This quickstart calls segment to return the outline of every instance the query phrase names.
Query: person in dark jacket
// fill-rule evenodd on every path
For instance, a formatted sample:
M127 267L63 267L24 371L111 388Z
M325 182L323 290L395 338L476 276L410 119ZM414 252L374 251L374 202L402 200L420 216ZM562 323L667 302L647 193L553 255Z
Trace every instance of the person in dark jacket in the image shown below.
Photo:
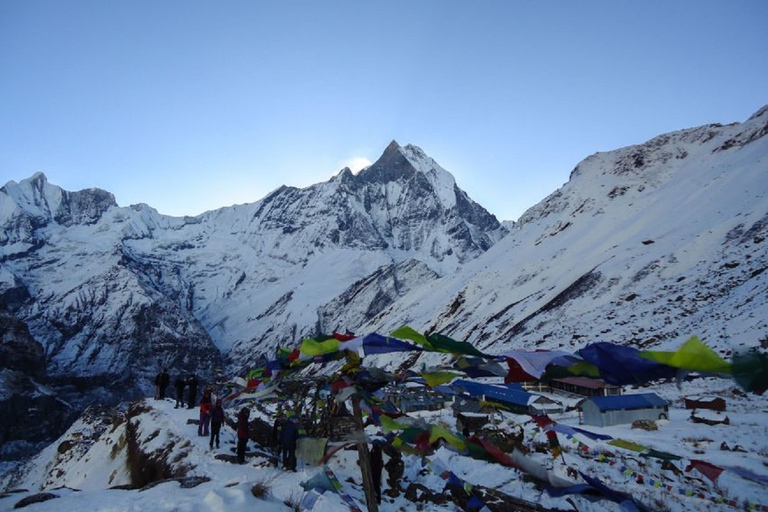
M374 443L371 450L370 457L372 476L374 487L377 503L381 504L381 482L383 466L383 459L382 448L379 443Z
M276 455L276 466L279 467L280 460L282 453L282 448L281 439L282 429L284 418L282 415L278 415L273 425L272 434L272 443L275 455Z
M296 456L295 452L298 435L298 429L292 418L287 418L283 424L280 438L282 447L283 457L283 468L289 470L296 472Z
M225 418L225 414L220 400L217 399L210 415L210 424L211 428L210 433L210 440L209 445L212 450L215 439L216 448L219 448L220 444L220 430Z
M249 409L244 407L238 414L237 425L237 461L241 464L245 463L245 453L249 436L249 426L248 421L250 413Z
M155 393L154 398L157 400L160 396L160 384L162 372L160 372L154 377Z
M188 392L188 399L187 404L189 409L195 408L198 383L198 382L194 374L190 374L187 380Z
M159 376L159 397L161 400L165 398L166 391L170 382L170 376L167 369L163 369L162 373Z
M186 382L185 378L180 374L174 381L174 385L176 393L176 401L175 408L184 407L184 390L186 386Z

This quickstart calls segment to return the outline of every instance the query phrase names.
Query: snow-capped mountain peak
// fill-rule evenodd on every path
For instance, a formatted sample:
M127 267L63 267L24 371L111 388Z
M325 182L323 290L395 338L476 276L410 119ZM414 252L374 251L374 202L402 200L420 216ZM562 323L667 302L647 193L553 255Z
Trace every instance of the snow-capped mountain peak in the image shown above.
M43 174L0 188L0 301L43 347L47 356L47 376L63 384L86 379L88 389L75 404L95 393L107 402L145 394L151 389L153 376L162 366L207 378L226 361L233 372L249 366L251 358L319 331L333 330L341 320L327 311L330 304L366 283L366 291L355 296L368 298L359 317L367 321L408 290L453 271L483 253L507 232L498 221L457 187L452 177L417 148L393 143L376 163L356 175L347 170L326 182L301 189L283 186L256 202L208 212L192 219L163 216L149 206L118 207L111 194L96 189L69 192L49 183Z
M117 205L113 194L96 188L72 192L68 192L48 182L45 174L38 172L31 177L20 182L10 181L0 188L0 217L7 226L11 218L16 220L19 230L15 239L20 240L29 235L31 229L53 222L66 226L77 224L92 224L98 221L108 209ZM6 229L6 235L10 232Z
M384 183L399 180L409 180L426 181L437 196L443 208L450 209L456 206L456 182L452 175L445 170L430 157L425 154L421 148L413 145L400 146L394 139L387 147L379 159L370 166L362 170L358 174L360 180L370 183Z

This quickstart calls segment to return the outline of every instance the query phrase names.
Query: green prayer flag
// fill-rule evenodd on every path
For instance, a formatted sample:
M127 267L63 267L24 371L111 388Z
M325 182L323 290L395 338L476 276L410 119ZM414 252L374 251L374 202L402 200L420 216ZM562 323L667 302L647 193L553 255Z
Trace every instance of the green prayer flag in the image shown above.
M427 339L436 351L455 354L463 354L484 357L491 357L476 349L473 345L467 342L454 340L447 336L440 334L427 335Z
M433 425L430 432L429 443L434 444L437 440L442 439L458 451L462 451L466 449L466 442L448 429L437 425Z
M686 341L676 352L656 351L641 351L639 354L644 358L684 370L693 371L698 371L714 373L732 373L732 365L720 357L717 353L707 346L697 337L693 336Z
M386 415L382 414L379 418L382 427L385 432L391 432L397 430L403 430L409 427L409 425L402 423L397 422L396 420Z
M436 372L428 372L420 374L422 378L426 381L427 385L431 388L447 383L456 378L464 376L463 375L455 372L443 371L438 371Z
M734 356L732 365L734 378L738 385L746 391L761 395L768 389L768 355L759 352L754 349L744 354L739 354Z
M609 441L608 440L607 444L615 446L640 453L644 452L647 448L639 444L621 439L613 439Z
M300 353L303 355L312 357L315 356L328 354L336 352L339 350L340 342L334 338L332 338L319 342L311 338L306 338L301 342Z
M389 334L392 337L411 341L423 347L427 350L434 350L433 346L427 339L427 338L410 327L406 326L403 326Z

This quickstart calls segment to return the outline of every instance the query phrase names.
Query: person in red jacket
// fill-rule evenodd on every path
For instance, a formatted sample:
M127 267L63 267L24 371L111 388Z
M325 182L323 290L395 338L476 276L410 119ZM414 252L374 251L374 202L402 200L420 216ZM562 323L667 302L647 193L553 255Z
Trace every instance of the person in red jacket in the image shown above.
M211 411L213 406L212 402L210 389L206 389L201 400L200 407L200 414L198 430L198 436L209 436L209 427L211 416Z
M243 464L245 461L245 453L249 436L249 426L248 421L250 413L249 409L244 407L238 414L237 427L237 436L238 440L237 445L237 459L238 463Z

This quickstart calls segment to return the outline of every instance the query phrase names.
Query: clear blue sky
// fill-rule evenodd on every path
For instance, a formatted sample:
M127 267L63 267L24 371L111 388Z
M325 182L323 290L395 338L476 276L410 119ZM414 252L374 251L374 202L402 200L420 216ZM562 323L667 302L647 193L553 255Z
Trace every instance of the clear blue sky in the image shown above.
M420 147L455 176L460 187L500 219L513 219L567 181L571 169L587 155L641 142L670 131L707 124L744 121L768 101L768 0L642 0L524 1L508 0L264 1L128 0L1 0L0 5L0 185L43 171L51 182L71 191L95 186L114 193L120 206L144 202L169 215L192 215L231 204L256 201L282 184L302 187L326 180L354 159L376 160L391 139Z

